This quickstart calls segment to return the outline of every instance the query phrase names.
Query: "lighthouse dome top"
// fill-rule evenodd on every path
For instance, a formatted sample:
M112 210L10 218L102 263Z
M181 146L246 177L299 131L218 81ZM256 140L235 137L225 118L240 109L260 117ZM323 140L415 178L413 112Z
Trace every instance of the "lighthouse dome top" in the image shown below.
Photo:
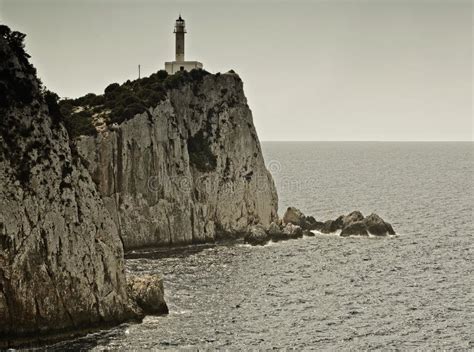
M181 13L175 23L175 28L174 32L183 32L185 33L186 31L185 26L185 22L183 18L182 20Z

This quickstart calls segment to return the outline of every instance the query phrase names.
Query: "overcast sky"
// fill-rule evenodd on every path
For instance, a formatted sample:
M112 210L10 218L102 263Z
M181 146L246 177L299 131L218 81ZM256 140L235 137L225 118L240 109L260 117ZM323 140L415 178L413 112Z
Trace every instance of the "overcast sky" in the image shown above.
M137 65L141 64L143 74L148 75L164 67L164 62L174 59L174 22L180 12L186 21L188 33L186 37L186 59L203 61L204 68L211 72L225 72L233 68L241 76L259 135L261 140L472 140L474 133L472 111L472 1L385 0L335 1L195 1L29 0L0 0L0 21L27 34L26 47L41 79L49 89L64 97L77 97L89 92L101 93L110 82L120 82L137 77Z

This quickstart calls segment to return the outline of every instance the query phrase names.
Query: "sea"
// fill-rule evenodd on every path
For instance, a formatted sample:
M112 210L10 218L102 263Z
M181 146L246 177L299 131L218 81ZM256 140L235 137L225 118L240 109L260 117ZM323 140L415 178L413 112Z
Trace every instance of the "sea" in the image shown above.
M474 143L427 142L263 142L262 147L268 169L272 172L279 195L279 213L281 217L288 206L294 206L319 220L333 219L358 209L365 215L376 213L391 224L397 233L395 237L367 238L317 234L311 237L254 247L235 242L166 249L152 249L127 254L127 271L135 273L161 273L163 277L170 314L166 316L147 316L142 323L127 323L112 329L95 332L84 337L47 346L50 351L67 349L104 351L117 350L324 350L474 350L474 223L473 219Z

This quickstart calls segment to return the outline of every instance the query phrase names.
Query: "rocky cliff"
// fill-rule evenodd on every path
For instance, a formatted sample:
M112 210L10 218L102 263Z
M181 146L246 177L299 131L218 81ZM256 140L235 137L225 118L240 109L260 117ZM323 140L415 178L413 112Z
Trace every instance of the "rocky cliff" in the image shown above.
M251 224L268 225L277 218L277 195L271 175L265 167L260 145L243 89L243 83L237 74L230 72L226 74L207 74L171 87L160 102L120 124L112 126L96 136L81 136L77 142L79 155L88 162L88 169L97 185L106 206L119 229L125 248L132 248L153 245L167 245L211 241L220 236L234 236L246 232Z
M123 250L117 227L107 211L92 179L69 143L68 135L59 118L58 108L51 94L41 92L35 70L28 61L28 55L23 51L23 34L10 31L6 26L0 26L0 306L0 346L9 338L48 332L57 332L109 323L116 323L138 315L128 299L124 268Z

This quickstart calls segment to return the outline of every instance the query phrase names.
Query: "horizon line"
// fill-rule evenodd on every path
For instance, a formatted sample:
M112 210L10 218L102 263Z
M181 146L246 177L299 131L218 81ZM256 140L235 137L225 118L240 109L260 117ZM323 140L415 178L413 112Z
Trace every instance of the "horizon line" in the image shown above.
M432 143L474 143L474 140L261 140L261 142L278 142L282 143L305 142L305 143L312 142L326 142L330 143L337 142L355 142L368 143L366 142L375 143Z

